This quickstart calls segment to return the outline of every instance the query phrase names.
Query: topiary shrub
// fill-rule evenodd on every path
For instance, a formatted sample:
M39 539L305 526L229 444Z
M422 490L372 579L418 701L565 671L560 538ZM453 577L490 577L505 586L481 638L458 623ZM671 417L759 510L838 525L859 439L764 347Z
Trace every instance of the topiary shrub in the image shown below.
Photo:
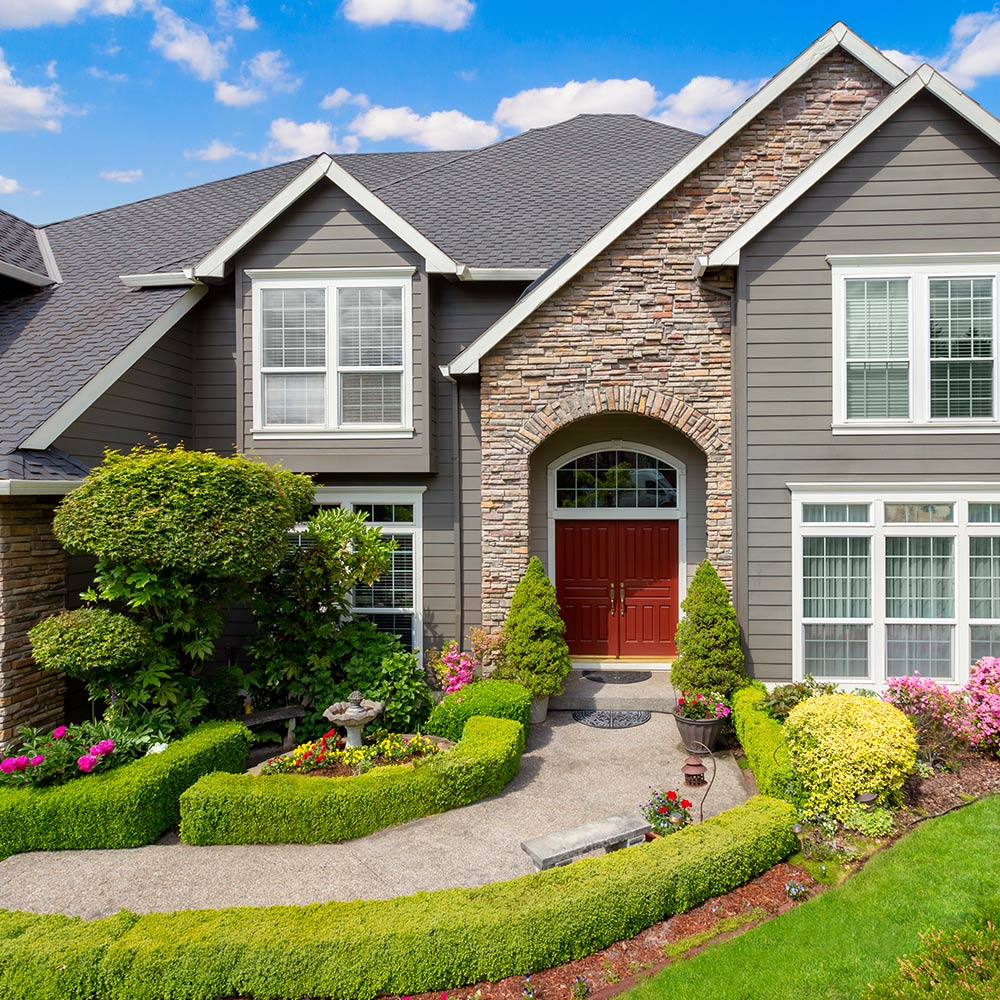
M516 681L528 689L534 699L561 693L563 681L571 669L569 650L564 638L565 626L560 617L555 588L547 576L540 559L531 557L524 575L515 588L510 609L504 626L505 642L500 664L491 675L495 678Z
M904 780L915 770L917 757L917 737L912 723L900 710L882 700L847 694L828 694L803 700L789 714L783 728L791 766L803 786L805 808L815 813L827 813L843 821L855 807L857 794L874 793L878 805L892 805L900 801Z
M677 658L672 667L671 684L678 690L718 691L727 695L745 684L744 657L740 640L740 630L728 590L711 563L706 559L698 568L681 605L684 615L678 624L676 632Z
M521 684L490 678L475 683L445 697L435 706L425 729L426 733L457 741L461 738L467 720L473 716L484 716L514 720L521 723L526 731L530 721L531 693Z

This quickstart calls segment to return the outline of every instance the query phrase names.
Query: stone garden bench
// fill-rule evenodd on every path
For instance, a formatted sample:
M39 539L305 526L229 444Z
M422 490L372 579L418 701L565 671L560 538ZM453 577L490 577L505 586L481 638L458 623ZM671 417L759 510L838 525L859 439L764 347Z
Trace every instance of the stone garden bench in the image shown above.
M238 719L249 728L282 722L287 722L286 735L282 743L282 751L289 751L295 747L295 734L296 721L304 716L306 710L300 704L264 710L242 716Z
M520 846L529 855L537 871L564 865L594 850L602 849L607 852L642 843L651 826L642 816L620 815L592 821L577 827L540 836L522 842Z

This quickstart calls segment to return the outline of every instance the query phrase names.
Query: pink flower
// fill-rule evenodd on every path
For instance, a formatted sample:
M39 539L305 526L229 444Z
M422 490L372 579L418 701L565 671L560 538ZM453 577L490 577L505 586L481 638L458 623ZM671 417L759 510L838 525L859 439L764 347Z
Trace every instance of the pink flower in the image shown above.
M15 759L11 756L0 761L0 772L7 775L14 773L15 769Z
M22 755L14 759L14 771L22 772L28 768L28 758Z
M67 727L64 725L56 728L53 733L53 739L61 739L66 735L67 731Z
M77 761L80 770L86 773L90 773L99 762L100 758L91 754L80 756Z
M45 759L44 755L37 755L32 757L30 761L30 766L34 767L38 767L43 763Z
M89 754L96 756L103 756L112 752L115 747L114 741L110 740L104 740L90 747Z

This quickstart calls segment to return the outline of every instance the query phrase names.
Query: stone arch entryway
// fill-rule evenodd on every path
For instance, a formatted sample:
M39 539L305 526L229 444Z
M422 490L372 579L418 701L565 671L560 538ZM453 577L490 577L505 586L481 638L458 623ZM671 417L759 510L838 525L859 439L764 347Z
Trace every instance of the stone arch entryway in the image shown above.
M701 541L689 546L688 561L708 555L727 579L731 573L732 541L731 459L727 435L712 418L680 398L644 388L621 386L586 389L558 398L511 426L511 422L484 423L482 484L483 494L483 615L486 626L501 624L513 589L530 555L537 554L547 563L552 563L553 546L542 525L548 515L540 512L546 487L540 487L539 478L559 453L561 439L582 446L590 439L596 444L620 440L647 442L653 450L666 455L681 451L684 465L695 455L700 499L697 526Z

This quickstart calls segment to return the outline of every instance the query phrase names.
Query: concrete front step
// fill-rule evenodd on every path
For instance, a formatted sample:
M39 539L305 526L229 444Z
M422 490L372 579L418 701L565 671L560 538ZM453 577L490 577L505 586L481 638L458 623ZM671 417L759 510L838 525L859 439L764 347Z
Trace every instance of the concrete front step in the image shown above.
M653 671L650 678L639 682L622 684L601 684L585 678L583 670L574 669L566 679L563 694L550 698L549 710L612 709L633 710L645 710L655 712L672 712L676 702L676 694L670 683L669 670Z

